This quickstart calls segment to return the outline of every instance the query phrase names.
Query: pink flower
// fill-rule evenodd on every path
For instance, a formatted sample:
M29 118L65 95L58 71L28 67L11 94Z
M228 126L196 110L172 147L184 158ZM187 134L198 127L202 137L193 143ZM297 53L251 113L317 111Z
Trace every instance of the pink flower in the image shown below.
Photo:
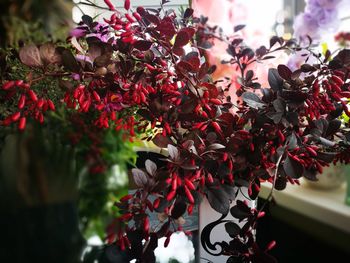
M86 30L79 28L73 28L75 29L71 30L69 35L72 37L80 38L86 35Z

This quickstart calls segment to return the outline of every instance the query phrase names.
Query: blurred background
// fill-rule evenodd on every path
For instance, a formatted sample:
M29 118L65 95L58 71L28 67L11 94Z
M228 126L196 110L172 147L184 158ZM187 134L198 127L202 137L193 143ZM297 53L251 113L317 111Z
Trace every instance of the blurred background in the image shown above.
M29 206L25 206L13 196L10 184L17 184L8 175L18 174L15 157L18 153L13 150L18 143L27 143L13 138L4 138L0 129L0 149L1 153L0 184L0 224L3 228L0 249L0 257L13 260L4 262L26 262L26 258L42 253L53 256L57 251L52 247L66 245L66 252L71 247L79 248L76 253L66 255L70 259L47 262L120 262L110 247L103 246L106 226L119 213L113 209L113 202L128 192L127 168L133 165L137 158L135 147L140 150L151 147L140 142L126 144L119 134L104 134L104 149L114 155L106 155L112 168L98 176L89 176L78 156L79 178L73 177L65 170L66 176L60 179L66 183L63 191L55 191L58 182L53 179L48 183L52 197L50 201L38 199ZM257 238L263 247L271 240L276 240L278 245L272 252L280 262L336 262L324 260L329 256L336 255L344 261L350 258L350 200L346 203L348 193L346 180L350 180L350 169L345 166L340 168L330 167L316 184L301 180L301 186L288 186L286 190L276 194L275 203L271 203L267 208L267 216L262 219L257 230ZM0 47L4 48L21 46L25 43L41 43L51 41L64 43L70 31L80 20L84 13L101 21L110 15L108 11L102 11L92 7L91 2L104 7L103 0L90 1L46 0L0 0ZM216 0L173 0L165 6L179 11L192 4L197 15L209 16L209 23L220 25L226 34L231 34L234 25L245 24L244 34L247 40L247 44L255 48L267 44L273 34L289 39L296 35L295 29L299 27L297 18L304 12L306 5L305 0ZM322 48L328 47L333 51L342 46L350 47L350 9L348 0L343 0L335 15L330 13L325 14L323 27L315 38ZM166 251L161 241L156 251L157 260L161 263L170 262L190 263L195 261L195 244L181 232L173 237ZM133 0L131 5L158 8L160 0ZM268 196L269 186L263 185L258 205ZM222 50L217 50L212 53L218 63L222 58ZM63 142L61 154L67 154L70 150ZM114 1L122 12L123 1ZM51 233L57 240L48 240L47 232ZM332 17L332 25L327 24L328 15ZM33 222L41 222L39 229ZM86 149L79 149L82 155ZM49 140L57 140L50 135ZM53 171L52 178L58 175Z

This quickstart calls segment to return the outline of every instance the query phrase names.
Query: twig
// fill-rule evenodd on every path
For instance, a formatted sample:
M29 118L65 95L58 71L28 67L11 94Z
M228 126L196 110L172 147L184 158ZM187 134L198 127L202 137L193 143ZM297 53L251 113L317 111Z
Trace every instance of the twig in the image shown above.
M266 202L264 203L259 211L259 212L263 211L263 210L268 202L269 202L273 195L274 190L279 168L281 162L284 154L284 152L283 152L278 159L277 164L276 162L276 166L275 170L276 169L274 174L274 178L273 182L272 187L268 196L266 199Z

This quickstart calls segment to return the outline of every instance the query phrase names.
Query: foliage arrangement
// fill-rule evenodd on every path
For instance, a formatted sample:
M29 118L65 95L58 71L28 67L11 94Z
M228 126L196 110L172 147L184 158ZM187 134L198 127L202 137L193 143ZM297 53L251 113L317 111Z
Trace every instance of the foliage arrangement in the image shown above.
M163 0L160 9L131 8L129 0L124 1L125 14L118 12L110 1L104 0L112 15L102 24L85 15L74 33L69 47L47 43L40 46L26 45L19 50L18 58L27 68L24 78L18 79L6 71L1 92L1 125L24 131L27 125L36 122L44 126L48 117L57 114L57 108L63 108L67 115L61 124L72 128L71 141L78 142L84 135L92 138L110 128L121 131L131 139L137 132L146 134L144 139L168 150L169 155L163 157L167 164L160 168L150 160L146 160L145 169L132 169L134 181L138 188L134 194L125 196L115 204L121 214L109 227L107 241L116 245L130 260L135 258L139 262L155 262L154 252L159 238L166 237L165 245L169 243L172 233L182 229L176 220L186 212L190 213L205 196L214 210L224 215L230 214L244 224L243 228L232 222L225 222L225 228L232 240L228 242L216 243L229 258L227 262L276 262L267 252L275 246L273 241L264 250L258 247L253 235L258 219L265 214L241 201L230 209L230 203L236 198L236 189L247 188L250 199L257 199L261 182L271 182L270 200L274 189L283 190L287 183L296 184L300 177L316 181L315 174L333 162L349 162L350 154L348 125L339 119L343 112L350 117L346 101L350 96L349 84L350 50L342 49L332 56L329 51L314 64L305 63L292 72L285 64L268 71L269 87L262 87L249 65L273 58L273 53L280 50L301 51L296 41L273 37L268 47L262 46L256 50L247 47L239 34L229 37L222 36L219 29L207 26L205 18L194 18L192 9L187 9L179 18L173 10L166 11L162 6L169 1ZM212 82L211 75L216 68L206 62L205 51L215 39L228 42L229 64L240 72L237 102L225 94L231 85L229 79ZM162 219L156 228L150 227L149 214L155 211L162 214ZM89 147L92 161L101 160L101 153L92 143ZM98 162L90 168L97 173L101 171L103 165ZM39 85L49 80L56 80L60 86ZM244 27L239 25L235 27L236 33ZM148 201L151 196L156 198L154 202Z

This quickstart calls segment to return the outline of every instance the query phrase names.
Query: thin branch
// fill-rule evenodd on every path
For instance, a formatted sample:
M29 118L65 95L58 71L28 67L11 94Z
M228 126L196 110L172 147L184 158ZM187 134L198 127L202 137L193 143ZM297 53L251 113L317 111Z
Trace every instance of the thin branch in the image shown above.
M93 7L104 10L109 11L111 11L109 8L100 6L93 3L89 1L87 2L80 2L76 5L84 5Z
M263 211L263 210L268 202L269 202L273 195L273 194L275 187L276 181L278 174L279 167L281 163L284 153L285 152L283 152L278 159L278 162L277 160L274 176L272 187L268 196L266 199L266 202L264 203L259 211L259 212Z

